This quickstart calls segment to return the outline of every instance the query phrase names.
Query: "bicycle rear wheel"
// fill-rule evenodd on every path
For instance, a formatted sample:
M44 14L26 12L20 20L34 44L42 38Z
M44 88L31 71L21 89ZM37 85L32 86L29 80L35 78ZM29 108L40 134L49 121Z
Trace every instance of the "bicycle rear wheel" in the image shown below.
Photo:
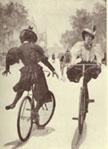
M40 108L39 113L39 122L38 126L41 127L43 127L47 125L50 121L54 113L56 104L54 95L53 94L50 90L49 92L51 95L51 101L43 104L44 105Z
M21 141L25 141L29 138L32 128L33 123L31 117L31 112L32 108L31 103L31 98L28 96L26 96L22 101L19 109L17 123L17 127L18 135Z
M84 92L85 94L84 89L81 88L80 94L80 98L79 109L79 115L78 122L79 134L82 134L84 121L86 117L86 108L85 110L86 106L85 100L85 96Z

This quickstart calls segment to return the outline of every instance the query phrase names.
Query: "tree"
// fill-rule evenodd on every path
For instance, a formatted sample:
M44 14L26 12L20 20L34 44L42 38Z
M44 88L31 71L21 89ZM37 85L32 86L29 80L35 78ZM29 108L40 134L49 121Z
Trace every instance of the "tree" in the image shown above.
M70 24L72 28L72 29L71 31L67 31L66 29L65 33L62 34L60 42L61 42L61 43L64 47L67 46L69 48L71 48L73 44L79 40L82 40L82 38L81 34L83 29L89 26L90 28L92 25L92 19L91 14L84 9L80 9L82 10L77 10L75 14L76 15L71 16L69 19Z
M100 43L102 48L105 53L106 51L106 5L105 5L98 3L97 3L94 8L93 13L93 18L95 23L97 27L96 32L96 42Z
M0 48L1 50L6 52L10 47L18 45L19 32L20 32L22 28L29 26L29 24L31 24L30 20L28 18L28 12L24 6L18 3L9 2L9 3L4 6L0 3Z
M72 46L77 40L76 41L74 34L76 33L73 31L66 30L66 32L61 35L61 38L60 43L63 45L64 49L68 49L66 48L70 49Z
M105 53L106 51L106 0L103 0L103 4L98 3L96 4L95 5L93 11L91 13L84 9L79 10L79 8L76 12L76 13L69 18L69 22L72 28L70 31L66 31L61 35L61 39L60 41L63 46L67 45L66 44L70 47L71 46L77 41L83 40L82 39L82 35L81 37L82 31L85 28L93 29L93 25L96 25L96 36L95 40L100 43L102 48Z

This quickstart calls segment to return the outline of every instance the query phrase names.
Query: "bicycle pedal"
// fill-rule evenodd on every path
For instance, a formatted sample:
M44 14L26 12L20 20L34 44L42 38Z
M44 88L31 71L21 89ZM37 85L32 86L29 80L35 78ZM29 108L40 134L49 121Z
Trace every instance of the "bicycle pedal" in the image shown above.
M96 101L94 99L90 99L89 98L88 103L92 103Z
M75 117L71 118L74 120L78 120L79 119Z

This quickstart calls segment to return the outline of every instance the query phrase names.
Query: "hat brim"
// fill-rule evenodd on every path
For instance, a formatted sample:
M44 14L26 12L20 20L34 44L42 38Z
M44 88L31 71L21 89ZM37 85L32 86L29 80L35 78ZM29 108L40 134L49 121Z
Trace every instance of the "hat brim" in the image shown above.
M84 41L85 39L85 34L89 34L92 38L92 41L94 39L94 35L92 33L85 31L82 32L82 37Z

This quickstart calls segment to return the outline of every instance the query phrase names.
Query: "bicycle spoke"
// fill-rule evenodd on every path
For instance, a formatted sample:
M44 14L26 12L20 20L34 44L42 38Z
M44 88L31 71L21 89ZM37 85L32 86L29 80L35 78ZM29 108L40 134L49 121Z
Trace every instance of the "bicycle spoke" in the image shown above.
M27 99L24 104L24 109L23 107L22 115L23 115L25 108L27 101Z
M31 103L29 98L27 97L25 97L24 100L23 100L19 110L18 121L17 120L18 126L17 124L18 128L18 133L21 140L24 141L29 137L31 130L32 126L31 115Z
M28 120L27 119L31 120L31 119L30 115L29 117L23 114L26 114L23 112L27 112L26 108L27 104L27 101L26 101L22 110L22 114L20 118L21 118L21 122L20 126L21 126L23 130L22 134L24 132L25 136L26 135L26 131L29 129L30 125Z
M50 120L51 119L54 112L55 106L55 99L53 94L51 93L50 92L51 96L51 101L43 104L44 105L40 108L39 113L39 125L41 126L45 126Z

